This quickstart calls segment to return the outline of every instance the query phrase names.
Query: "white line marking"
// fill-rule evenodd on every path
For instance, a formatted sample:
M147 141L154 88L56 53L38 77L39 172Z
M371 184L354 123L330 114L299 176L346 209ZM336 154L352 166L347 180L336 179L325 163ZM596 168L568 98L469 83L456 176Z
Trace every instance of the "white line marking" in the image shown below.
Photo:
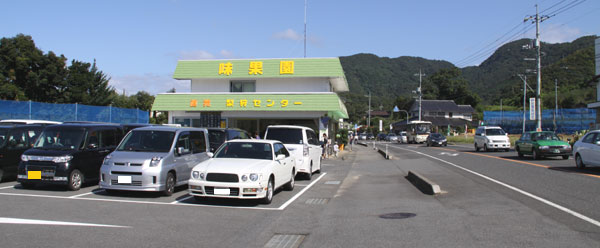
M309 185L304 184L295 184L295 186L300 187L305 187Z
M90 192L76 195L68 197L69 198L76 198L82 196L93 194L95 193L104 191L104 189L98 189L94 190Z
M462 167L447 161L438 158L430 155L415 151L411 151L413 152L445 163L465 171L493 182L515 191L522 194L530 197L548 205L558 209L565 212L578 218L594 225L600 228L600 222L577 212L545 199L515 187L492 178L476 172ZM399 149L410 151L410 150L397 147Z
M170 203L171 204L176 204L187 200L193 198L193 196L189 195L188 196L179 200L176 200Z
M306 187L301 191L286 202L281 206L277 209L279 210L283 210L300 196L314 185L328 173L323 173L323 174L312 182Z
M130 228L132 227L128 226L108 225L100 224L85 223L73 222L53 221L41 220L30 219L8 218L0 217L0 223L5 224L18 224L41 225L47 225L70 226L77 226L100 227L105 227L126 228Z
M0 190L3 189L15 188L13 187L16 185L12 185L12 186L1 187Z

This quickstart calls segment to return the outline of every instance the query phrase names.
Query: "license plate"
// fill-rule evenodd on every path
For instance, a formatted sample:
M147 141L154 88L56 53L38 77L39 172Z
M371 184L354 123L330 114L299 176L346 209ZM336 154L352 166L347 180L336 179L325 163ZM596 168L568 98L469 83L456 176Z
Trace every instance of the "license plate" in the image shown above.
M557 149L556 149L552 152L556 153L560 153L561 152Z
M28 171L28 179L41 179L41 171Z
M229 195L230 193L230 189L228 188L215 188L214 190L214 194L217 195Z
M131 184L132 180L131 176L118 176L118 183L121 184Z

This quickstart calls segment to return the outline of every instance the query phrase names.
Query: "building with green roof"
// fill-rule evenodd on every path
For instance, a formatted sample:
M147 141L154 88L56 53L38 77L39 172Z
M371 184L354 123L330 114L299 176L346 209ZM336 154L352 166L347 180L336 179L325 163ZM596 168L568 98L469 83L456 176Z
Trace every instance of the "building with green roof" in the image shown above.
M339 58L286 58L280 59L182 60L178 62L173 78L180 80L190 80L190 92L182 93L163 93L156 96L152 109L154 111L168 111L169 123L200 127L234 127L243 129L252 133L257 132L262 133L268 125L300 125L310 127L323 133L332 128L335 122L348 117L347 109L336 93L349 91L348 85Z

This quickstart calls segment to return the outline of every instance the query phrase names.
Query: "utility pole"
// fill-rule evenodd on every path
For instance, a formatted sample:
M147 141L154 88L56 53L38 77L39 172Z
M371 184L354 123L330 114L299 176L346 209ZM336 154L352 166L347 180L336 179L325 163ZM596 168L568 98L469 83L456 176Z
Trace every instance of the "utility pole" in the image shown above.
M558 113L558 106L557 89L557 79L555 79L555 111L553 120L554 128L555 133L557 130L556 117Z
M518 74L518 75L522 80L524 84L523 85L523 124L522 133L524 133L526 129L526 112L527 108L526 99L526 91L528 86L533 92L533 88L532 90L527 83L527 78L526 76L522 74Z
M537 79L536 100L536 117L537 121L536 130L541 132L542 127L541 101L540 97L541 93L541 48L539 23L551 17L548 16L539 16L538 6L536 3L536 12L535 16L531 16L524 18L524 22L531 20L536 23L536 42L535 42L537 54L536 53L537 61Z
M368 97L369 101L368 112L368 120L367 129L370 128L370 124L371 110L371 92L369 91Z
M307 0L305 0L304 11L304 58L306 58L306 43L307 29L306 20L307 4Z
M415 76L419 76L419 86L416 92L418 94L419 100L419 115L418 120L421 121L422 111L421 102L422 104L422 77L426 75L421 73L423 72L420 69L419 74L414 74Z

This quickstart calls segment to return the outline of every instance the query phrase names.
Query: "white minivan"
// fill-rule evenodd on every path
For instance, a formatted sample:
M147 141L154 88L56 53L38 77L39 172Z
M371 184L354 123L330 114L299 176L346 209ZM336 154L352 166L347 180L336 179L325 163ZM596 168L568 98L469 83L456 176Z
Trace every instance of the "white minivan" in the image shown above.
M476 132L474 138L474 147L476 151L483 149L484 151L497 150L503 150L508 152L510 148L510 141L508 136L501 127L497 126L481 126L476 129Z
M295 163L297 172L303 174L306 179L310 180L314 172L320 172L321 168L321 160L322 148L320 145L319 139L316 133L310 128L301 126L285 125L272 125L267 127L265 135L265 139L274 140L278 140L282 142L296 160Z
M115 190L138 191L161 191L168 196L172 194L176 186L187 184L193 167L199 163L213 156L209 151L208 132L205 128L191 128L160 126L149 126L134 129L125 136L115 151L106 156L100 170L101 176L99 186L109 192Z

